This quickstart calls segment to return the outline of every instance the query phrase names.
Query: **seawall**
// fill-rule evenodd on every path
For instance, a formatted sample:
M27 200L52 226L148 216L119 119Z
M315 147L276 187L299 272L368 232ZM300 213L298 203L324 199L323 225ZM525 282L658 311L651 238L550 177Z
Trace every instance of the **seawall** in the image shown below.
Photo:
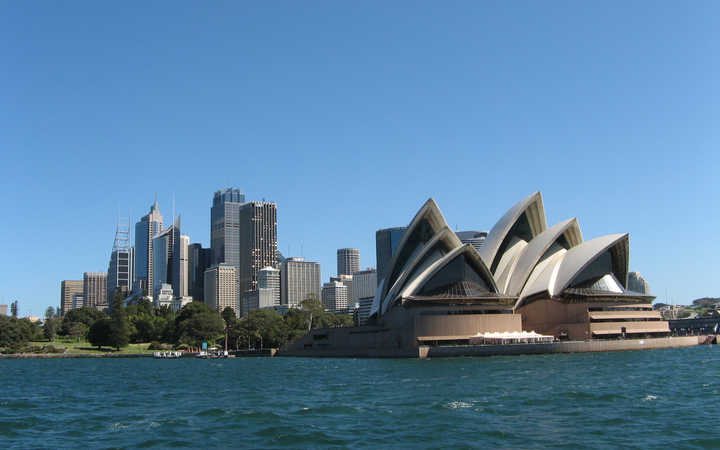
M352 348L318 349L312 348L306 349L280 350L276 356L307 357L343 357L366 358L422 358L476 356L518 355L527 354L573 353L660 349L665 348L697 346L706 340L706 336L686 336L642 339L578 341L568 341L543 344L476 345L438 346L422 346L415 348L402 349L396 348L378 348L370 349Z

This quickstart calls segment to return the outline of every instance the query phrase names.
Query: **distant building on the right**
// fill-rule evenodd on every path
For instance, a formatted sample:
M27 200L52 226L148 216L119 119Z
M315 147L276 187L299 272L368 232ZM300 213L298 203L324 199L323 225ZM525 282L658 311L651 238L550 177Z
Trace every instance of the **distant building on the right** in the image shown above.
M337 250L337 275L351 275L360 269L360 256L359 249L355 248L342 248Z
M385 272L390 265L393 256L397 247L400 242L407 227L395 227L378 230L376 232L376 258L377 280L378 285L387 275Z
M648 282L643 278L639 272L628 272L628 290L646 295L651 295L650 287Z
M487 231L459 231L455 233L460 240L464 244L471 244L475 249L479 251L484 242L487 237L488 233Z
M8 305L6 304L0 304L0 316L7 316L8 314Z

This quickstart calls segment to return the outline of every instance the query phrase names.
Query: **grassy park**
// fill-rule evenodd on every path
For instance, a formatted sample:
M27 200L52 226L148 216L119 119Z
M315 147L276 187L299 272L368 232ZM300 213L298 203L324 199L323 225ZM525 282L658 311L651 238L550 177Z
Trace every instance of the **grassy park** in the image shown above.
M33 341L29 343L30 348L37 347L41 348L46 346L51 345L57 350L64 349L68 350L64 353L77 354L88 354L111 353L127 354L146 353L153 353L153 350L148 350L150 343L133 343L121 348L118 352L115 348L105 347L101 347L99 351L97 347L93 347L88 341L82 340L78 341L74 340L57 339L52 342L46 340L42 341ZM59 351L57 353L63 353Z

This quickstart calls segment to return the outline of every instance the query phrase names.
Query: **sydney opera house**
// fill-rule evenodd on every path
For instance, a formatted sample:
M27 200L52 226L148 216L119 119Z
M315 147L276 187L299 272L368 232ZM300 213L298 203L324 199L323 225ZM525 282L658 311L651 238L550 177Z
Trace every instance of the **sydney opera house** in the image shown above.
M479 250L469 244L463 244L450 228L434 200L428 200L410 222L379 285L371 310L369 325L351 328L316 330L296 343L290 350L312 350L361 355L366 349L395 349L397 354L411 353L421 346L459 346L477 343L479 337L502 334L511 336L540 335L557 342L638 339L651 339L670 335L668 324L651 306L652 296L627 290L629 254L629 234L612 234L585 241L576 218L572 218L548 227L541 193L535 192L514 205L493 227Z

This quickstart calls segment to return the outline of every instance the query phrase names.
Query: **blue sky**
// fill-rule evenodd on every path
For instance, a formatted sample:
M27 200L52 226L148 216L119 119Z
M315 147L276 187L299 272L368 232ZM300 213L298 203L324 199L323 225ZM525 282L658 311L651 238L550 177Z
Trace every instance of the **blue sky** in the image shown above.
M720 30L713 21L720 13L718 2L394 2L275 2L268 6L244 2L46 2L0 2L0 206L3 213L0 222L0 304L19 299L21 315L40 315L48 305L59 304L60 279L79 279L84 271L106 271L118 213L137 219L146 213L157 192L163 215L171 217L173 195L190 241L209 245L209 209L214 190L228 186L243 188L248 199L278 203L279 249L286 255L302 255L322 263L324 280L334 273L336 248L359 247L362 266L374 266L374 230L407 224L428 196L435 198L453 229L489 229L514 202L538 189L543 193L549 223L577 216L586 239L609 233L631 233L631 267L644 275L661 302L668 292L675 304L720 294L718 276L718 184Z

